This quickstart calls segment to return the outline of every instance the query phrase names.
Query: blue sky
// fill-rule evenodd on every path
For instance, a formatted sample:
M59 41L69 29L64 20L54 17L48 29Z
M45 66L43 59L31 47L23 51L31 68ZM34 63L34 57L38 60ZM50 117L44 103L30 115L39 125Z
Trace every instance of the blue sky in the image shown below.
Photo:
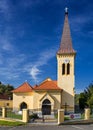
M56 80L57 76L56 67L57 69L56 53L59 47L61 38L63 25L64 21L64 8L67 7L69 8L69 21L70 25L73 44L74 48L77 52L75 63L75 76L76 82L75 80L76 93L84 90L93 80L93 23L93 10L92 12L93 0L81 0L80 2L75 0L52 0L54 1L48 0L0 0L0 81L5 84L10 84L17 87L25 81L27 80L32 86L41 82L48 77L53 78L51 79Z

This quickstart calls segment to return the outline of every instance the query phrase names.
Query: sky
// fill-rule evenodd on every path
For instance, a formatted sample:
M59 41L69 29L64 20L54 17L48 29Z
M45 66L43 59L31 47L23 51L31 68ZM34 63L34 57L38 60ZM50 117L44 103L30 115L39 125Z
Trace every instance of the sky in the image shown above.
M57 67L56 52L58 51L61 39L64 20L64 11L65 7L68 7L69 17L69 21L71 32L72 39L73 43L73 46L77 53L75 60L75 83L76 93L83 91L89 84L93 82L93 10L92 12L93 4L93 0L79 0L81 1L73 0L0 0L0 81L5 84L9 84L17 87L26 81L30 83L32 87L33 86L40 83L44 80L49 77L53 80L57 80Z

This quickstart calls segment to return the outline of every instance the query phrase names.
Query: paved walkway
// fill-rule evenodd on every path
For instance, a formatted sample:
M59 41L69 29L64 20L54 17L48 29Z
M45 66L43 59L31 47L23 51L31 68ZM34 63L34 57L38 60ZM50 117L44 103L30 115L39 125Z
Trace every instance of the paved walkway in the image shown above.
M44 126L49 125L50 126L54 126L59 125L57 123L49 122L43 122L45 123L41 122L36 122L38 123L28 123L28 126L33 125L37 125L35 126L39 125Z
M84 119L80 120L71 120L63 122L62 125L82 125L89 124L93 124L93 119L87 120L82 120ZM48 126L52 125L55 126L53 125L58 125L58 122L55 120L45 120L44 122L41 120L35 120L35 122L31 122L27 124L30 125L50 125Z
M50 126L49 125L47 126L48 125L44 126L35 125L33 126L25 126L11 127L0 127L0 130L93 130L93 125L69 125L61 126L63 125L59 126L52 126L54 125Z
M43 119L38 119L33 122L29 122L28 125L57 125L57 120L53 119L49 120L51 119L47 120L49 119L41 120Z

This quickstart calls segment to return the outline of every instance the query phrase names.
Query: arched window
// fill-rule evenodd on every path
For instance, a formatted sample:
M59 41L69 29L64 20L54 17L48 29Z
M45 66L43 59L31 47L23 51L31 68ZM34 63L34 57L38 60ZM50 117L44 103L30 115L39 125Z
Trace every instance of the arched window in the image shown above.
M66 74L65 73L65 64L63 62L62 67L62 75Z
M70 73L70 64L68 62L67 67L67 75L71 74Z
M24 102L23 101L20 105L20 110L25 109L27 108L27 104Z

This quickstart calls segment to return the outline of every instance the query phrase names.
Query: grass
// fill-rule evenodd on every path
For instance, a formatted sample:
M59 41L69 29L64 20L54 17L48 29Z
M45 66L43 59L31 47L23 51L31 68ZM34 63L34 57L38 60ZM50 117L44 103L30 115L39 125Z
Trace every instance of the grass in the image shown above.
M81 115L81 119L84 119L85 115L84 113L82 114Z
M64 116L64 120L70 120L69 116ZM57 120L58 118L58 114L56 112L55 117Z
M58 113L57 113L54 115L57 120L58 118Z
M65 122L66 120L70 120L70 118L65 116L64 118Z
M91 113L90 118L93 118L93 114L92 115Z
M22 115L19 115L12 112L7 112L7 117L16 119L20 119L21 120L22 119Z
M82 114L81 115L81 119L84 119L85 115L84 113ZM93 114L90 114L90 119L93 119Z
M2 111L0 109L0 116L2 116Z
M0 120L0 126L15 126L26 125L26 123L16 121L12 121Z

